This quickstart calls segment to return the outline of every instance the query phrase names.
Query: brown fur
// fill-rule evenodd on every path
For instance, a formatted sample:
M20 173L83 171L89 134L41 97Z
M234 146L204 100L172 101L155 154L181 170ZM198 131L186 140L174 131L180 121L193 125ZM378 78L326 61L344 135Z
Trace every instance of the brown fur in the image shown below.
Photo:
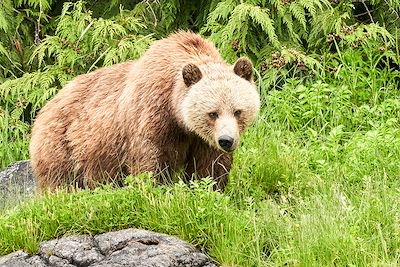
M234 72L239 76L249 81L253 80L252 79L252 66L250 61L240 58L236 63L234 67Z
M182 71L183 79L187 87L188 87L196 83L202 78L202 74L199 68L194 64L191 63L185 66L184 66Z
M180 32L157 42L138 60L99 69L91 73L78 76L66 86L40 111L33 128L30 148L31 158L38 185L41 190L48 188L52 189L70 183L75 183L81 187L93 187L99 182L107 182L120 173L135 175L145 171L152 171L156 173L161 169L177 170L186 166L186 175L190 178L195 171L200 176L213 176L219 188L225 187L233 156L212 147L202 139L187 130L181 116L175 115L180 112L178 105L188 89L182 76L182 68L190 63L198 65L216 63L229 67L222 59L213 45L194 33ZM189 78L195 82L199 74L195 71ZM242 71L246 78L250 75Z

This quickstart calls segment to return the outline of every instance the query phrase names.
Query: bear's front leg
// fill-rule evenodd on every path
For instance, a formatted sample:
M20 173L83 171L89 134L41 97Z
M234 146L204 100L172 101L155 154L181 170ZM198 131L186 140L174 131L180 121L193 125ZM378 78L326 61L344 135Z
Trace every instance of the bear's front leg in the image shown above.
M186 175L190 180L194 175L201 178L206 176L212 177L216 184L214 188L216 190L224 190L228 180L228 176L230 171L233 157L231 153L225 153L208 145L200 142L193 145L190 149L187 160Z
M143 139L142 141L135 143L137 142L131 144L128 151L128 155L126 163L126 167L127 173L133 176L139 175L140 173L147 172L152 172L158 183L162 183L163 184L168 182L170 166L166 160L169 158L162 149L159 144L149 139Z

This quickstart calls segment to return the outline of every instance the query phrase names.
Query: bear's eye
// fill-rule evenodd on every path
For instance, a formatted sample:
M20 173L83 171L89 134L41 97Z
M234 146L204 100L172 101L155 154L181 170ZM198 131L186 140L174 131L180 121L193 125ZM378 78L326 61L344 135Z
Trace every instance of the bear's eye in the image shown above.
M216 120L218 117L218 113L216 112L212 112L208 113L209 117L213 120Z
M241 115L242 111L240 110L236 110L234 113L235 118L236 117L239 117Z

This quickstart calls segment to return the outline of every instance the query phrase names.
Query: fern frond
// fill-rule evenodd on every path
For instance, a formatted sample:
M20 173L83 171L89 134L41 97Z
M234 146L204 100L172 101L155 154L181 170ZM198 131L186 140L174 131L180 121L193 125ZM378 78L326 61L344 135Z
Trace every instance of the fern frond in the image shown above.
M290 3L289 9L293 15L294 18L298 21L299 21L303 28L303 30L307 30L305 11L303 7L300 3L296 2L291 2L293 3Z
M2 8L0 10L0 29L3 30L4 33L7 33L11 27L10 22L11 24L11 20L10 19L12 15L12 8L13 8L11 0L4 0L2 4Z
M273 20L270 18L268 9L262 9L258 7L251 6L250 8L249 6L249 15L253 20L255 22L261 26L263 31L267 34L269 40L274 47L280 47L280 43L276 34Z

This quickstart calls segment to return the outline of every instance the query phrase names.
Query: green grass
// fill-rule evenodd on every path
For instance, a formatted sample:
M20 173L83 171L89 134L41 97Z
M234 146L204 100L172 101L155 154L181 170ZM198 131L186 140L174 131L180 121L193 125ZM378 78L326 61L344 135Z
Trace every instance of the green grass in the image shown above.
M137 227L178 236L201 249L225 266L397 266L400 262L400 114L399 73L396 69L379 68L358 54L344 51L338 60L343 66L333 74L323 71L314 79L306 82L293 79L287 79L281 90L263 92L267 100L255 125L244 134L241 146L236 153L229 183L224 193L214 192L210 180L204 180L186 185L182 183L166 186L156 186L149 175L132 178L128 186L118 189L106 188L72 193L59 192L49 195L39 196L12 209L3 210L0 216L0 254L5 254L21 248L34 253L39 242L73 233L98 233L131 227ZM1 155L12 155L14 147L2 146ZM22 154L27 152L26 145L21 147ZM4 140L12 137L2 132Z
M68 194L63 192L37 198L3 214L0 218L0 250L2 255L21 248L34 253L40 241L74 233L98 233L131 227L137 227L179 236L197 246L226 266L277 266L281 265L312 266L340 265L369 266L396 265L400 257L400 210L398 205L400 197L400 131L396 128L372 130L365 133L348 134L346 143L336 147L325 142L318 144L298 139L290 132L277 129L277 124L269 124L266 115L245 135L242 145L235 156L235 164L226 193L213 192L208 180L188 186L182 183L163 187L153 185L151 178L146 175L133 179L129 186L119 189L103 188L91 192L85 191Z

